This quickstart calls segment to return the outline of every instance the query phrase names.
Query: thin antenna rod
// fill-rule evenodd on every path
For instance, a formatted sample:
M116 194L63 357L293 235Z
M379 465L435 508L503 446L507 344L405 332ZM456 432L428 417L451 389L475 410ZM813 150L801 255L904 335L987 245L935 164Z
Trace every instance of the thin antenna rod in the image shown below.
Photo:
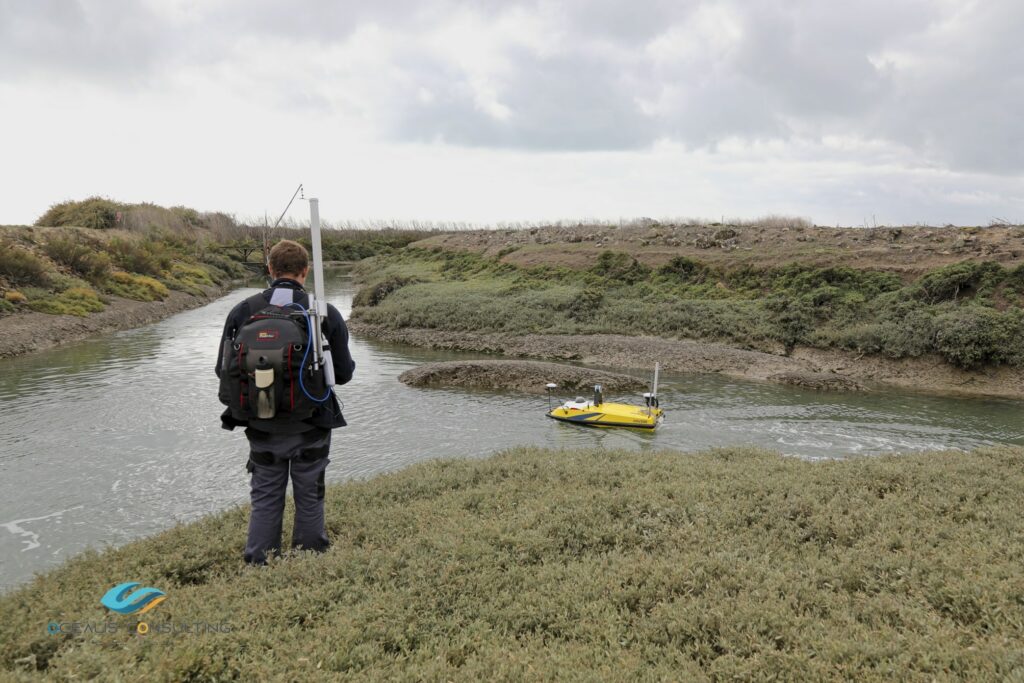
M304 189L301 182L296 189L288 203L275 223L272 229L276 229L279 225L296 197Z

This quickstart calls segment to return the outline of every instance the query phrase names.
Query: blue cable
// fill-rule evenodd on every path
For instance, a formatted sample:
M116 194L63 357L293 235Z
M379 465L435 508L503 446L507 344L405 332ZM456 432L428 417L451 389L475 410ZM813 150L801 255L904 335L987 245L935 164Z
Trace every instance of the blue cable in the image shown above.
M307 324L308 340L307 347L304 354L299 374L299 379L300 389L306 396L310 400L318 404L326 402L330 397L332 393L332 388L327 386L327 392L322 398L318 399L314 397L306 390L303 380L304 371L310 351L314 344L313 335L313 330L309 313L307 309L300 304L292 302L284 305L286 307L291 306L299 309L303 314Z

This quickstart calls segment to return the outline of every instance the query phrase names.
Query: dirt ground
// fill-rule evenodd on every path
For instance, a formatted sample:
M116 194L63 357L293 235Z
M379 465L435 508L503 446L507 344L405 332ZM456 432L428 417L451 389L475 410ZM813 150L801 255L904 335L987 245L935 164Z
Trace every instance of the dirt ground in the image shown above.
M227 290L223 288L208 288L205 298L174 290L164 301L144 302L111 296L109 305L102 311L83 317L68 315L53 315L36 312L17 313L0 318L0 358L10 357L120 330L132 328L161 320L176 313L203 305Z
M777 382L824 390L851 390L887 388L952 395L1024 399L1024 370L1006 367L989 372L967 372L948 365L938 358L925 358L894 360L877 357L865 357L842 351L828 351L799 347L789 356L738 349L717 343L619 335L527 335L517 336L408 328L396 330L351 320L349 329L357 336L430 348L490 353L513 357L582 362L589 365L624 368L652 368L657 360L665 370L676 372L717 373L738 378Z
M767 267L796 262L822 267L841 265L914 275L940 266L965 260L992 260L1011 267L1024 263L1024 226L998 226L982 228L940 227L842 228L802 225L798 220L787 225L769 224L763 225L669 224L647 221L625 226L593 225L559 226L518 230L470 231L430 237L413 245L428 248L437 247L481 253L518 266L547 265L586 268L592 265L597 255L606 250L629 252L645 265L659 267L680 254L714 265Z
M555 363L531 361L478 360L429 363L402 373L398 380L411 386L474 388L497 390L509 390L533 394L544 394L547 382L557 384L560 389L574 391L589 391L596 384L601 384L606 392L617 393L644 389L647 383L633 376Z

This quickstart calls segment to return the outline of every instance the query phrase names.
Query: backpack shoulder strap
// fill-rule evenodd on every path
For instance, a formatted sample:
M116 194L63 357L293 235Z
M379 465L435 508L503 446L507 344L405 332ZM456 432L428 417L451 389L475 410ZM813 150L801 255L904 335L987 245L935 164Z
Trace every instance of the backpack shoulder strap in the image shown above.
M247 298L245 302L248 306L249 312L247 320L257 313L271 306L264 296L262 292L260 292Z

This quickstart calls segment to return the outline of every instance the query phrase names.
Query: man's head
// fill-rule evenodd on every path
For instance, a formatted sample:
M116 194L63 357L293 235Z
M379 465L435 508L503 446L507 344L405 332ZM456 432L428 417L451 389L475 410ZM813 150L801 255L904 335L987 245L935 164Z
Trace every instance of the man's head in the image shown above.
M269 270L272 278L291 278L303 285L308 274L309 266L309 255L306 249L299 243L289 240L282 240L272 247L269 256Z

